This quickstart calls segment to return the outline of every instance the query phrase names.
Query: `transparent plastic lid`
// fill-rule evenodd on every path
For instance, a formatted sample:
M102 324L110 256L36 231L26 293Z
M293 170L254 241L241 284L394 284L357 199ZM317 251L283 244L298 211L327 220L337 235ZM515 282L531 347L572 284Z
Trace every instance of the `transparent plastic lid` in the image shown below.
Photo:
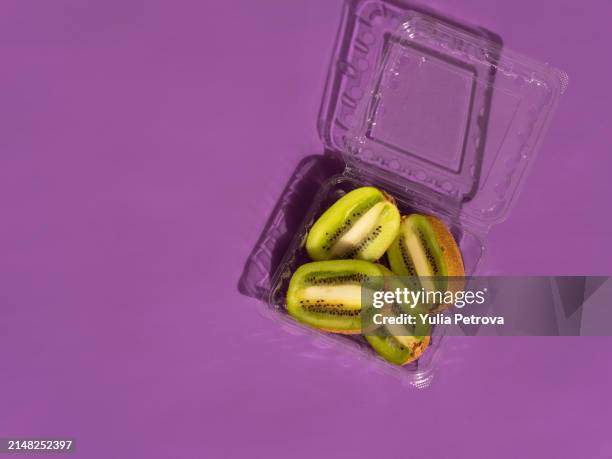
M475 225L487 227L504 219L534 158L535 151L550 115L567 83L565 74L547 65L538 63L502 48L500 41L478 29L469 29L428 14L386 2L353 2L345 13L344 30L337 47L334 68L330 75L319 122L320 131L327 148L341 152L356 168L369 168L405 181L415 182L461 203L461 219Z

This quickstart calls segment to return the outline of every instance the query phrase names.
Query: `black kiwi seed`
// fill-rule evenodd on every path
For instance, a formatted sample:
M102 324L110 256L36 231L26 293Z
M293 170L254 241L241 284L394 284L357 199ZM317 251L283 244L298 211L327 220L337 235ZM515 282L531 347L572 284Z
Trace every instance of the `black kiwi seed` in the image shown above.
M370 235L352 250L348 253L347 257L352 257L359 253L372 243L381 233L381 226L377 226Z
M426 257L432 268L434 275L438 274L440 270L438 264L437 264L432 252L422 231L420 229L417 233L421 243L424 249Z
M408 251L403 237L399 237L399 242L400 252L406 268L408 272L408 275L412 276L416 276L416 271L412 260L410 255Z
M348 231L351 226L352 220L350 217L344 224L333 233L326 241L326 245L321 248L327 251L331 250L333 243ZM353 218L359 217L364 212L368 210L375 205L379 201L377 201L370 204L360 212L354 212L352 215ZM352 253L345 256L345 258L349 257L355 254ZM330 234L325 233L326 237Z
M361 274L354 273L356 274L349 274L326 277L319 278L314 275L310 276L305 279L305 284L324 285L337 285L345 283L358 283L363 282L369 279L367 275Z
M308 305L303 307L306 311L314 313L328 314L332 315L341 316L348 316L352 317L360 315L360 310L351 310L343 309L341 304L323 303L322 304Z

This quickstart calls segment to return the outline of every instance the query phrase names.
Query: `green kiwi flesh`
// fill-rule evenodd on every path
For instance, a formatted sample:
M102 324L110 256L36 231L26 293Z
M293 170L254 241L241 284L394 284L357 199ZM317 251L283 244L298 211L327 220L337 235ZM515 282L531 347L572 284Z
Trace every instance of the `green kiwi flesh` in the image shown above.
M360 260L331 260L307 263L299 267L293 275L290 281L287 293L287 311L297 321L322 330L340 333L361 333L361 286L363 282L373 278L382 279L383 275L378 265Z
M432 276L444 277L451 276L464 276L464 268L461 254L456 242L447 227L438 218L417 214L412 214L407 217L403 217L397 237L387 251L387 257L392 271L398 276L417 276L421 277Z
M413 214L403 218L397 237L391 245L387 253L391 270L398 275L405 276L447 276L446 265L440 247L437 243L435 235L425 215Z
M367 340L373 349L385 360L396 365L404 365L412 362L419 358L428 346L430 341L430 336L425 336L421 337L417 336L395 336L386 334L384 335L374 335L366 336Z
M382 257L396 237L400 226L400 215L392 197L373 187L362 187L347 193L322 214L309 231L306 243L306 248L309 255L313 260L321 260L353 258L369 261L375 261Z

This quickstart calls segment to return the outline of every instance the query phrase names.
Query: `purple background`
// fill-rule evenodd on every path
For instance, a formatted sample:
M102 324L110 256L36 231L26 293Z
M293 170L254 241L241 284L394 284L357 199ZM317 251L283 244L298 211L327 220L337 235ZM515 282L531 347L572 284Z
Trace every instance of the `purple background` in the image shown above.
M0 436L64 436L76 438L79 458L247 457L378 457L393 453L406 457L417 451L427 457L611 457L612 381L610 338L454 338L430 390L409 390L387 375L363 369L342 352L314 348L307 337L289 335L259 313L254 300L238 294L235 283L271 209L301 157L322 152L314 125L341 9L340 0L196 2L82 1L38 2L15 0L0 5L0 210ZM612 168L610 57L612 2L543 1L435 0L429 6L499 32L506 45L567 70L571 80L528 181L510 218L491 232L484 272L511 274L612 274L609 172Z

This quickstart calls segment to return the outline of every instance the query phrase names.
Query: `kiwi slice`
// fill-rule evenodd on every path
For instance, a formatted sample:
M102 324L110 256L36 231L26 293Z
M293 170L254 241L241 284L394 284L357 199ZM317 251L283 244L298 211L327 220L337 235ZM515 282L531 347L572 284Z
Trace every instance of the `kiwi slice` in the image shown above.
M402 218L400 229L396 238L387 251L387 257L392 271L399 276L418 276L421 285L425 290L441 292L459 290L463 288L463 279L455 279L451 281L445 278L452 277L462 278L465 274L461 253L451 233L444 223L436 217L418 214L412 214ZM449 305L440 305L431 307L432 312L439 312Z
M464 267L460 251L452 235L444 223L435 217L417 214L412 214L402 218L400 229L396 238L387 251L387 255L391 269L397 276L464 276Z
M407 326L392 324L387 324L381 326L376 335L371 334L364 336L371 346L382 358L391 363L398 365L404 365L414 361L420 357L428 346L430 342L430 336L417 336L414 329L410 330ZM385 288L391 290L398 288L404 288L408 286L392 272L382 265L378 265L385 277ZM401 311L392 311L385 307L381 310L383 314L392 315ZM413 313L424 312L416 309L411 311Z
M429 345L430 341L430 336L425 336L421 337L413 336L371 335L373 336L365 336L372 347L382 358L391 363L398 365L405 365L414 361L420 357Z
M400 215L392 197L373 187L362 187L347 193L322 214L309 231L306 243L307 252L313 260L345 259L350 258L372 261L378 260L385 252L396 237L400 224Z
M292 276L287 293L287 308L290 315L300 322L319 329L338 333L357 334L361 332L361 291L362 283L373 278L382 279L383 275L378 265L360 260L332 260L307 263L300 266Z

